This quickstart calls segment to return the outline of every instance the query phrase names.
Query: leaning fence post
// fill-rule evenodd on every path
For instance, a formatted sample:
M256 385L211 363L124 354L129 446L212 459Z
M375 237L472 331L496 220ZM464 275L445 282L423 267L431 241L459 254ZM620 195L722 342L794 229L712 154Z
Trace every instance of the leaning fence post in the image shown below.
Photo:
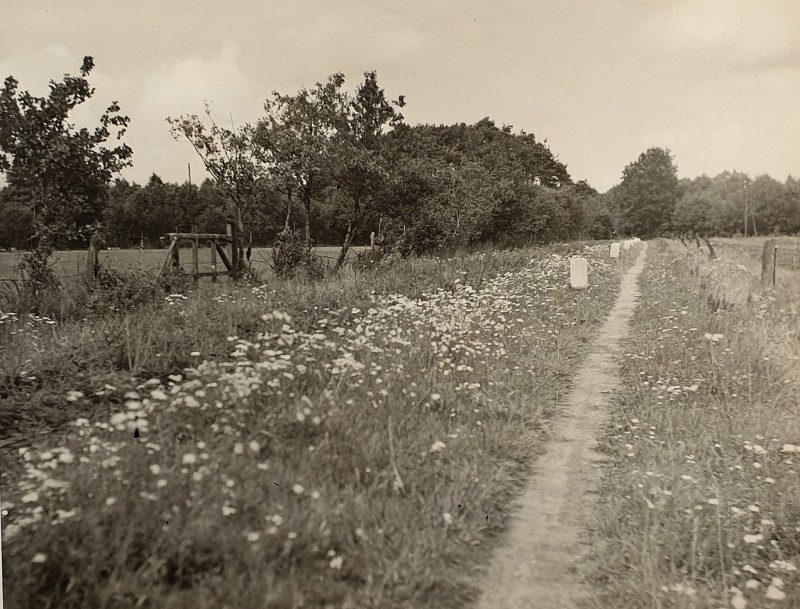
M712 244L711 243L708 237L704 236L702 238L706 245L709 251L709 255L710 259L715 260L717 259L716 254Z
M761 281L764 286L775 286L776 273L775 269L776 265L777 248L774 239L769 239L764 244L762 252L762 264Z
M173 269L180 269L179 246L178 236L173 236L172 239L171 249L172 265Z
M584 289L588 288L588 263L586 258L574 256L570 260L570 286L574 289Z

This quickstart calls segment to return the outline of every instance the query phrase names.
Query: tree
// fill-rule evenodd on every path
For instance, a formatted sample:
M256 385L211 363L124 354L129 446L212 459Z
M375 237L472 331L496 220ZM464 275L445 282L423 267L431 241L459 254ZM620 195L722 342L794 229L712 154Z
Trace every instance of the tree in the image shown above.
M95 64L91 56L83 59L79 76L65 75L61 82L50 81L50 93L45 97L36 97L25 91L18 91L18 81L11 76L6 78L0 96L0 171L4 173L15 200L31 208L35 246L31 257L27 258L29 275L47 271L47 261L53 250L52 239L57 232L73 236L86 232L96 221L104 200L106 189L113 176L131 163L132 150L121 141L130 119L120 114L120 107L114 100L100 117L98 126L93 129L75 127L70 121L70 113L75 107L91 98L94 92L87 79ZM112 147L105 147L106 142L113 138L117 143Z
M266 168L257 153L254 141L256 131L254 127L248 124L238 128L232 124L231 129L219 126L212 117L210 106L206 103L205 112L209 126L197 115L183 115L177 118L167 118L172 136L176 141L185 140L190 143L221 191L228 197L230 204L229 216L235 223L240 233L244 234L246 224L256 223L267 211L259 208L258 203L265 200L266 178ZM244 265L244 257L239 255L240 264ZM240 273L242 268L234 269L234 273Z
M33 226L33 212L30 206L22 203L14 196L10 188L0 189L0 217L2 221L0 225L0 248L16 248L21 249L27 246L34 235Z
M333 138L344 126L347 99L341 88L344 83L344 75L337 73L330 76L325 84L318 83L310 90L304 88L294 95L285 95L275 92L264 104L266 115L258 121L254 140L260 157L268 168L271 185L287 197L287 212L283 229L289 230L294 194L301 200L305 213L305 236L306 248L310 251L312 243L311 234L312 204L320 199L322 194L331 183Z
M746 174L736 171L724 171L713 178L708 188L714 193L714 200L716 204L712 213L714 231L718 234L752 234L752 207L750 203L750 190L752 183L751 179ZM699 177L695 182L702 181Z
M797 225L797 211L792 204L788 190L785 185L767 175L761 175L754 179L749 193L750 197L750 203L755 225L755 234L762 233L772 233L777 234L790 231Z
M673 157L668 149L654 147L641 154L638 160L626 166L623 172L623 178L615 197L619 207L621 226L624 232L642 237L652 237L669 228L673 212L678 196L678 186L677 169L673 162Z
M346 121L342 124L343 128L336 134L334 151L335 184L347 224L347 228L337 264L342 265L355 235L368 221L381 213L390 179L386 131L402 125L403 117L395 108L405 106L402 96L394 103L387 100L384 91L378 85L376 71L364 73L364 80L347 106Z
M715 232L714 221L714 210L719 208L720 203L715 193L710 189L703 190L693 189L683 195L676 205L673 212L672 223L673 229L680 235L687 233L705 237Z

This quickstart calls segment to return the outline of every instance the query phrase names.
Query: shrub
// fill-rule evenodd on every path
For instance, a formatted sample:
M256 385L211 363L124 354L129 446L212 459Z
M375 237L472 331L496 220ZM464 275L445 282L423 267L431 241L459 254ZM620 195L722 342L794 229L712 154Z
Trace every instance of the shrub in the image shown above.
M162 297L166 291L172 292L177 290L169 289L175 285L175 273L161 277L157 277L147 273L136 271L123 271L106 268L101 268L89 295L88 304L89 310L98 314L117 313L136 309L143 305Z
M290 230L285 230L278 234L272 252L272 267L279 278L290 278L296 276L300 269L309 263L309 254L301 234L296 231Z

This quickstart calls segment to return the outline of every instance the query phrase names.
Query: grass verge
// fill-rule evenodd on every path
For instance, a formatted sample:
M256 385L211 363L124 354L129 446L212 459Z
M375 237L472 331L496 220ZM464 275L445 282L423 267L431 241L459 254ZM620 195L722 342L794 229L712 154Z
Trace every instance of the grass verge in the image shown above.
M623 388L612 405L613 417L602 444L615 465L606 475L588 538L595 552L587 566L600 592L592 606L623 608L662 607L800 607L800 475L800 421L795 373L800 359L798 304L800 300L800 282L786 278L776 289L762 290L746 257L728 248L722 260L711 263L692 250L663 241L652 244L641 280L641 303L635 315L622 369Z
M619 279L629 261L611 265L606 247L583 249L592 267L592 288L577 293L567 289L569 247L477 255L463 259L405 261L384 274L345 274L321 283L283 282L270 287L198 293L118 318L66 327L14 325L20 353L2 356L41 382L30 389L35 400L46 390L55 402L40 424L57 430L69 416L68 432L3 454L4 562L7 601L11 607L460 607L476 595L475 576L506 520L510 504L540 443L538 435L589 335L613 303ZM113 365L98 350L119 349Z

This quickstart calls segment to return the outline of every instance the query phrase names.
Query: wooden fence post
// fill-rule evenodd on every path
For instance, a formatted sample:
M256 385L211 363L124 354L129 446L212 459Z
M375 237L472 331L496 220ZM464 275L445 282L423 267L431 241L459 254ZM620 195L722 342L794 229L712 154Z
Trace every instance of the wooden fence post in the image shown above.
M709 251L709 256L711 260L716 260L717 257L714 249L712 244L707 236L702 236L701 238L706 245Z
M778 245L776 244L773 251L772 277L772 285L775 286L776 284L777 258Z
M197 284L199 280L199 267L198 244L198 240L196 237L192 242L192 253L193 275L193 283Z
M178 237L172 237L172 241L170 250L171 254L171 264L174 269L180 269L179 246Z
M89 249L87 255L85 271L85 279L88 286L91 287L95 280L99 271L99 262L98 258L100 250L104 241L104 236L99 232L91 236Z
M230 261L231 265L231 273L234 278L239 276L241 272L240 249L240 236L238 226L234 219L234 221L229 221L227 225L227 234L231 239L231 257Z
M777 249L774 239L769 239L764 244L762 252L762 264L761 281L764 286L774 286L776 277L776 255Z
M217 239L211 241L210 251L211 253L212 275L212 283L217 283L218 279L217 274Z

